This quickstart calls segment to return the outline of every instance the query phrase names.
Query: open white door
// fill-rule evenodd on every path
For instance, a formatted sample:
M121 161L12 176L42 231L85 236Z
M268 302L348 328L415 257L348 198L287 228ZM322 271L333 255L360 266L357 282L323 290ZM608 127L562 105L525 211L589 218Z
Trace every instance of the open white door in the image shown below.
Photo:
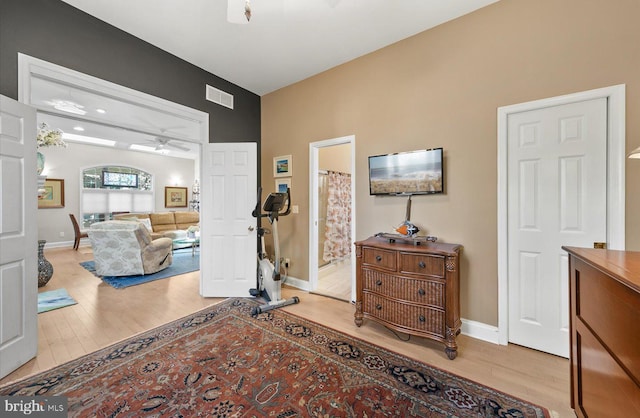
M36 151L36 113L35 109L4 96L0 96L0 294L0 379L35 357L37 350L37 243L36 222L37 212Z
M201 295L207 297L250 297L249 290L256 287L257 257L257 220L250 215L255 206L257 193L257 143L210 143L203 146L201 200Z

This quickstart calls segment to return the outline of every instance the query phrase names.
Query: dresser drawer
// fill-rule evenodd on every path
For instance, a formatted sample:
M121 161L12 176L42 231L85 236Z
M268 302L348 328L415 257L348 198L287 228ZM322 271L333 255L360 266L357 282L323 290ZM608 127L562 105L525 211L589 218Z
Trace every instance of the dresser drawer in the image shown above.
M432 280L403 277L370 269L363 269L362 273L363 279L363 290L377 293L383 296L444 309L445 307L445 281L436 279Z
M443 278L445 277L445 261L443 256L408 253L402 252L404 253L400 253L400 266L399 270L401 273L416 274L427 276Z
M363 292L363 312L380 320L395 326L405 328L414 332L433 335L443 338L444 336L445 314L444 310L432 308L425 306L415 305L394 301L370 292Z
M396 252L375 248L364 247L363 250L363 264L367 265L376 266L376 267L393 271L396 271L397 266L396 261Z

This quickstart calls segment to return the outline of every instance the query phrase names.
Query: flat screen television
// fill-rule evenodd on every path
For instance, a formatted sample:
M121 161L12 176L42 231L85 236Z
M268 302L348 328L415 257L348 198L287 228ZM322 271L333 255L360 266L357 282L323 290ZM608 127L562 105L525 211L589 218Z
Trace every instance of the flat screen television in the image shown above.
M435 148L433 149L421 150L372 156L369 157L369 177L370 195L412 195L444 193L443 148Z
M112 186L123 187L138 188L138 175L133 173L124 173L104 171L102 173L102 186Z

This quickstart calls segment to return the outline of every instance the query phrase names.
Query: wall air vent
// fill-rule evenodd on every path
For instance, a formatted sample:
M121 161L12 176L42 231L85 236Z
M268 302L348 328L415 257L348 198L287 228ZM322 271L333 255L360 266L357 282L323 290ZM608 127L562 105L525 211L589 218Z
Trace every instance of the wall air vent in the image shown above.
M206 84L206 98L207 100L223 106L232 109L234 108L234 96L228 93L216 88Z

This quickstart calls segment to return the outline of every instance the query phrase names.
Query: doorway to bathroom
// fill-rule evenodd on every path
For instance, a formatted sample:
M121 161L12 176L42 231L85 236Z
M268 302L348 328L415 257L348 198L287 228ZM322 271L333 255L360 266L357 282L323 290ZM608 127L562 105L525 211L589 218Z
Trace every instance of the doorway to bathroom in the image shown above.
M353 243L355 235L355 136L349 136L310 143L310 217L310 257L309 264L310 288L312 292L347 301L354 301L354 263Z

